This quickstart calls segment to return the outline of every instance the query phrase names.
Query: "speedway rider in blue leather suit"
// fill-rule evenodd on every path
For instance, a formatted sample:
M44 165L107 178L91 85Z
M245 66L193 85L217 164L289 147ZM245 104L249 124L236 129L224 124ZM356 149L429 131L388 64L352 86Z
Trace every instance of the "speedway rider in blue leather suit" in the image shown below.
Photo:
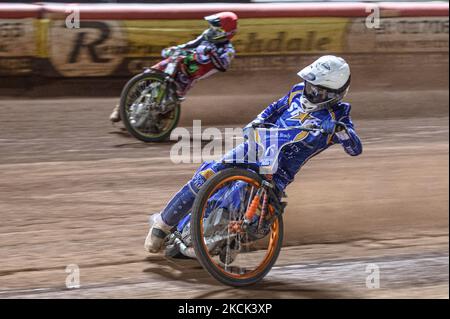
M347 103L342 102L349 89L351 79L350 68L344 59L333 56L323 56L297 74L305 81L294 86L287 95L270 105L251 123L246 127L255 127L268 123L275 124L279 127L301 126L316 126L322 128L322 132L307 132L295 143L286 145L282 150L279 157L278 168L272 178L281 193L293 180L297 173L308 160L335 144L341 144L346 152L353 157L362 154L362 144L356 133L350 116L351 106ZM156 253L161 249L166 237L182 218L189 214L200 187L215 173L228 167L222 161L204 162L191 179L170 201L161 213L152 216L152 225L145 242L145 249L151 253ZM239 150L247 147L246 142L228 153L225 158L236 155Z

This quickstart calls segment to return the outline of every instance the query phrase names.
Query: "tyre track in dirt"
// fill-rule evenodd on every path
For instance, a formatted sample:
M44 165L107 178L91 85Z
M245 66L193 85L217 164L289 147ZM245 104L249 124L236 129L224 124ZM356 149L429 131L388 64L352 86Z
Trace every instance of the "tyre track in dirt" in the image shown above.
M0 117L0 267L0 298L138 297L153 298L202 297L206 298L291 297L295 298L392 297L448 297L448 117L370 120L354 119L365 146L363 157L351 158L336 146L307 164L288 190L285 247L275 268L259 286L242 290L229 289L213 281L195 261L168 260L162 256L148 257L143 248L149 213L159 211L176 190L191 177L198 164L174 164L168 159L173 142L148 146L131 138L117 127L112 127L107 120L110 99L64 100L48 100L0 101L0 108L5 116ZM66 277L65 267L70 264L80 265L82 289L68 291L64 285ZM381 271L381 289L365 288L365 265L377 262ZM20 122L9 120L20 114ZM93 110L89 105L99 105Z

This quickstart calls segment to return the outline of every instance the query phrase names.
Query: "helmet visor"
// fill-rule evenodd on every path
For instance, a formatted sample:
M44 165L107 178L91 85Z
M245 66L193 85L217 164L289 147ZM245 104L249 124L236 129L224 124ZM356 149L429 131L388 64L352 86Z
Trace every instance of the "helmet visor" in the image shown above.
M339 94L334 90L329 89L311 84L310 82L305 81L305 85L303 94L308 100L309 101L314 104L319 104L327 102L339 97Z
M207 30L206 35L207 39L210 41L216 41L225 39L227 36L227 34L222 28L211 25L209 29Z

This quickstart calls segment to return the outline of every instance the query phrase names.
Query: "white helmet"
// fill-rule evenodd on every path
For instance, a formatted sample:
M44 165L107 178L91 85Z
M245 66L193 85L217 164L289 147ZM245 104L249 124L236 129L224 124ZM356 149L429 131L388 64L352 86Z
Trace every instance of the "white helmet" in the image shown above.
M305 87L301 99L301 104L306 112L314 112L334 105L340 102L348 92L351 80L351 75L350 68L347 62L342 58L330 55L321 57L313 63L302 70L298 74L305 82Z

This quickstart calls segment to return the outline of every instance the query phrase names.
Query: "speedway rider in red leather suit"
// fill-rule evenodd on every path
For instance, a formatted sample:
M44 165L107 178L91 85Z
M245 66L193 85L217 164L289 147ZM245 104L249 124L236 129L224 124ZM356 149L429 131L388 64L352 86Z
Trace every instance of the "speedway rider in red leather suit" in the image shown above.
M198 38L185 44L165 49L162 52L162 57L166 59L157 64L154 68L164 70L170 56L175 52L182 50L194 51L194 54L188 55L184 60L182 68L183 72L180 72L177 81L178 88L177 92L180 99L183 99L187 92L197 80L206 78L219 71L223 72L227 71L235 54L234 47L230 41L237 32L237 23L238 19L237 15L232 12L223 12L205 17L205 19L209 24L209 28L202 33ZM119 106L116 106L110 116L112 122L120 122Z

